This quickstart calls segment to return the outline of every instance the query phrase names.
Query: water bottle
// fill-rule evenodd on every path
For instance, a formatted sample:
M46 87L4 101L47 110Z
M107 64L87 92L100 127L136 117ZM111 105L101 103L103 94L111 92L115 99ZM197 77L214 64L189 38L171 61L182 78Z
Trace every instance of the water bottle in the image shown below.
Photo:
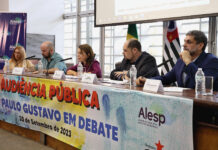
M203 95L205 92L205 80L204 71L203 73L202 68L198 68L198 70L195 75L195 94L198 95Z
M39 61L38 62L38 72L39 74L43 74L43 64L41 60Z
M129 72L130 76L130 86L136 86L136 82L137 70L135 66L136 65L132 65Z
M9 60L7 59L5 59L5 71L3 72L8 73L10 72L9 67Z
M83 66L81 62L80 61L77 67L77 75L78 77L82 77L83 73Z

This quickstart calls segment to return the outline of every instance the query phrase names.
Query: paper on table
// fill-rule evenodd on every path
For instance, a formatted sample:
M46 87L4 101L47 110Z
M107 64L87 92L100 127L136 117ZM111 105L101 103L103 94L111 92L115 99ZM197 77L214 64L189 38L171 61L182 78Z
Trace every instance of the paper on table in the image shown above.
M184 92L182 91L187 89L189 88L176 87L164 87L164 92Z
M100 82L106 83L117 84L127 84L126 79L125 81L121 81L108 79L104 79Z
M80 78L78 76L66 75L65 76L66 80L71 80Z

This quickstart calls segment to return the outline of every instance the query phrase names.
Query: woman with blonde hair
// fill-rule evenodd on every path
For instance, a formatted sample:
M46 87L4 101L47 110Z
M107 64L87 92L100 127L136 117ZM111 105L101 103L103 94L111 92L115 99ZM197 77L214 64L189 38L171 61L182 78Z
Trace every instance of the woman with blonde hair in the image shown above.
M11 59L9 61L9 70L11 71L16 67L22 67L26 70L24 71L34 71L34 66L31 62L31 61L25 59L26 57L26 55L24 47L20 46L16 46L13 52ZM4 66L3 70L6 71L6 67Z
M103 77L102 76L100 65L98 61L93 57L95 57L92 49L90 45L86 44L83 44L79 46L77 55L79 63L80 62L81 62L85 70L83 71L90 73L97 74L95 75L99 78ZM73 66L69 68L68 67L67 74L67 75L71 75L76 76L77 74L77 70L78 64Z

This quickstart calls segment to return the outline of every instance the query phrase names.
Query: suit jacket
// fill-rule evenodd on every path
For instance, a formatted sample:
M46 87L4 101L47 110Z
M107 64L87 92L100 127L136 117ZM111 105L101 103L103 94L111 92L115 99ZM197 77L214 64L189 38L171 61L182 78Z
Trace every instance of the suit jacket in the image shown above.
M218 58L213 55L213 54L202 52L195 62L193 62L186 66L184 62L180 59L179 58L173 69L165 75L163 76L159 76L152 78L155 79L161 80L164 85L166 85L174 82L177 81L179 87L195 88L195 73L197 72L198 68L202 68L203 72L204 72L205 76L213 76L214 78L214 82L213 86L215 91L218 91ZM187 75L185 80L185 84L183 84L183 73L184 71Z
M122 61L119 65L116 65L116 68L111 72L110 77L111 79L116 80L122 80L121 77L116 77L114 73L118 71L125 71L123 70L129 71L130 67L134 64L137 70L137 77L142 76L149 78L159 75L159 73L157 67L155 58L148 53L146 52L142 52L141 56L135 61L137 62L132 63L128 60L124 59ZM129 72L128 75L126 76L129 76Z

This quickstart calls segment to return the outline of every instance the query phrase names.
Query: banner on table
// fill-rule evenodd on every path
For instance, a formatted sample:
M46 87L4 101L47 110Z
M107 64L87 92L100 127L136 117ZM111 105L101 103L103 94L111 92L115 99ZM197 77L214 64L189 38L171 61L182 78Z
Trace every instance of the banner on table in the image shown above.
M142 149L151 150L193 150L192 120L193 100L189 99L152 94L145 93L140 91L129 90L114 88L104 86L46 79L8 75L0 75L0 120L20 126L42 132L58 139L80 149L91 150L89 149L110 150Z
M24 47L25 49L26 45L26 30L27 18L27 14L25 13L0 13L0 58L11 58L14 48L19 45ZM0 69L2 69L3 65L3 63L0 64Z

